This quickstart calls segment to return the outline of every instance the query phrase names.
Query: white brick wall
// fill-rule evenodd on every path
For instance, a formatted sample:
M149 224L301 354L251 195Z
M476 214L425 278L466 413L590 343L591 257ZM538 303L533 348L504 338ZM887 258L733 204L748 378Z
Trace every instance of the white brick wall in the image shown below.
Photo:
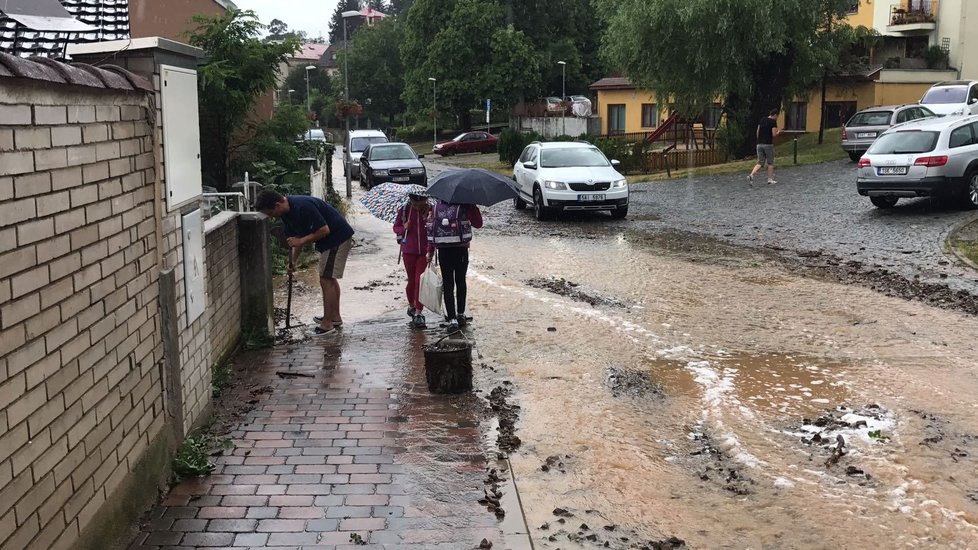
M0 549L69 548L162 428L163 389L157 365L163 356L159 320L153 188L155 178L147 96L135 93L93 93L36 88L26 89L0 83L0 450Z

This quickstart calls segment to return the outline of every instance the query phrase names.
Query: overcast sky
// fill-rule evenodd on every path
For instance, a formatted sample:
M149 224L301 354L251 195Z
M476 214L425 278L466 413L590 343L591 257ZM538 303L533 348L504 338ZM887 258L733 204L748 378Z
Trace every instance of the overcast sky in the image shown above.
M233 0L240 10L252 10L256 12L261 22L267 25L272 19L279 19L285 22L290 29L305 31L311 39L321 34L324 37L328 37L329 22L338 0Z

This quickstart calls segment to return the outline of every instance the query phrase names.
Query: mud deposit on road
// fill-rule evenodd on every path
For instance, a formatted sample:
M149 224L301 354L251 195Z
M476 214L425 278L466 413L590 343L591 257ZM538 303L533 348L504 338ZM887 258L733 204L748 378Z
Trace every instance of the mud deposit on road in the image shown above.
M648 372L634 369L612 366L606 370L606 383L614 397L653 398L660 398L664 396L661 386L652 380L651 376Z
M787 254L780 256L788 267L796 271L808 271L844 284L857 284L889 296L922 302L936 307L959 311L972 315L978 315L978 296L963 290L955 290L944 284L924 282L918 279L909 279L879 265L869 265L853 260L846 261L840 257L818 251L799 253L793 258Z
M531 278L525 282L530 287L537 288L557 295L564 296L576 301L587 303L592 306L599 306L626 307L623 303L613 298L605 297L587 291L581 288L579 284L560 278Z
M746 475L742 468L723 451L719 449L713 438L707 433L703 426L697 426L690 432L690 436L697 449L688 454L694 458L692 462L700 480L712 483L735 495L751 495L754 491L755 481Z
M637 529L628 529L610 522L596 510L589 509L582 512L558 506L552 512L554 519L539 526L536 530L541 534L537 537L544 548L559 548L560 543L570 543L579 548L609 548L617 550L670 550L687 548L685 541L675 536L666 537L659 540L644 540Z
M518 421L520 406L507 402L512 393L511 384L508 380L501 385L496 387L491 392L489 398L489 405L492 412L498 419L499 424L497 442L497 446L502 453L510 453L519 448L522 443L521 439L516 434L516 422Z

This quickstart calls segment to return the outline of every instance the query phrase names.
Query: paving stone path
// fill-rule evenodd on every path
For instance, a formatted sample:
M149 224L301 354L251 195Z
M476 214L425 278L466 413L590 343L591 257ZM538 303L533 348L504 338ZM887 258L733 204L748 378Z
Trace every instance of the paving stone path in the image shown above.
M345 327L341 336L242 354L236 362L249 379L238 390L241 399L259 399L232 434L234 449L217 459L218 467L212 475L179 483L153 512L130 548L134 550L176 550L219 547L236 549L265 548L317 549L348 548L477 548L484 537L497 548L521 548L522 537L507 535L496 518L476 502L483 494L488 447L479 424L485 403L473 394L447 397L431 396L425 387L421 346L427 334L409 331L403 319L386 319ZM279 372L301 373L310 377L278 376Z

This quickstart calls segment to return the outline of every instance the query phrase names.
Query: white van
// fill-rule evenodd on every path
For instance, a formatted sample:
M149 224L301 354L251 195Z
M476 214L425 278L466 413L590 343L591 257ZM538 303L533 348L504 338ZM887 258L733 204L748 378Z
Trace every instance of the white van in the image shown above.
M348 175L353 179L358 179L360 175L360 160L362 153L367 146L372 143L387 143L388 139L383 132L376 130L352 130L348 133L344 147L344 176Z

